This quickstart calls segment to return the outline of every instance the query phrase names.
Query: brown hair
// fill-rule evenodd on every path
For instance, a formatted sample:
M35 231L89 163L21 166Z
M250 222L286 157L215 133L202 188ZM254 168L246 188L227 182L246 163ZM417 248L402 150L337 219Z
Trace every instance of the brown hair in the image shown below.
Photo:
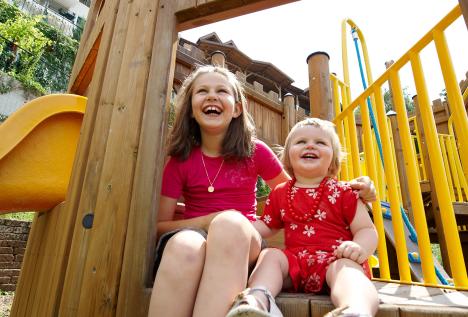
M201 135L200 126L193 117L191 98L193 90L193 83L199 76L208 73L218 73L224 76L231 85L234 92L235 102L241 104L242 112L237 118L233 118L230 123L222 144L221 154L226 160L235 159L240 159L252 156L253 146L253 138L255 135L255 127L252 119L247 110L247 102L244 93L243 87L234 74L225 68L208 65L200 67L190 74L184 81L176 98L175 106L177 113L168 148L168 154L181 160L187 160L194 146L201 146Z
M341 144L338 136L335 130L335 126L332 122L324 120L317 118L308 118L299 122L292 128L287 137L285 142L285 146L280 156L282 162L285 169L291 177L294 177L294 173L289 156L289 151L291 146L291 142L292 136L295 130L301 127L308 126L313 126L321 129L330 137L332 146L333 152L332 160L328 172L328 176L332 177L336 177L340 170L340 166L344 156L341 148Z

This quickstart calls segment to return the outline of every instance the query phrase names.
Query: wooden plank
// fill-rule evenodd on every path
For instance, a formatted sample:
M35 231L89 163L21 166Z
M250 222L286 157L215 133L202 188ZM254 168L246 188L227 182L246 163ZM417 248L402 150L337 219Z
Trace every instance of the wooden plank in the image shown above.
M457 215L461 215L468 216L468 202L454 202L453 205L455 214ZM459 224L460 226L460 223Z
M111 10L115 7L107 5L103 7L100 13L101 6L106 1L104 0L93 1L90 8L85 26L80 40L80 44L77 53L72 71L69 80L68 91L72 91L72 87L76 86L76 82L79 78L84 68L88 68L92 61L89 57L91 57L93 53L92 51L96 48L96 43L99 43L98 39L102 33L103 26L105 22L110 20L116 14Z
M281 293L276 297L275 301L285 317L295 317L299 316L304 317L310 317L310 295L303 294L285 293Z
M459 316L468 316L468 309L459 308L439 307L410 306L399 306L400 313L400 317L444 317L448 316L452 317Z
M85 93L92 79L93 75L100 43L102 34L102 32L100 32L89 53L84 63L76 76L75 80L70 82L69 89L70 93L81 95L85 95Z
M111 53L122 54L117 86L115 86L110 125L100 177L95 177L91 182L97 185L93 192L94 196L91 200L83 196L82 203L95 203L93 228L86 232L77 221L75 232L81 232L88 241L77 246L77 253L86 252L86 258L81 260L80 266L74 265L74 270L67 270L67 277L77 272L81 274L81 279L77 280L79 291L75 291L75 296L78 300L78 306L74 308L79 316L113 316L116 312L126 233L128 222L128 215L137 156L141 121L144 105L154 33L147 30L154 28L158 3L149 0L127 3L121 1L116 23L116 28L126 23L123 40L125 44L123 51L112 49ZM112 80L106 73L107 80ZM87 208L79 211L88 212Z
M60 315L72 316L77 314L77 310L80 294L84 263L86 259L90 233L83 229L81 222L84 215L94 211L99 181L106 148L106 144L113 107L113 103L119 74L122 57L122 52L125 46L126 29L128 25L124 16L127 12L125 5L118 9L120 2L107 0L104 6L112 6L113 17L101 15L100 18L107 18L103 31L103 39L100 45L95 71L95 75L89 89L90 94L82 132L82 141L79 146L76 159L69 191L67 200L71 203L67 210L76 217L73 220L71 233L73 233L74 239L70 252L70 257L64 282L64 289L60 306ZM114 33L115 20L119 14L120 22L116 27L116 32Z
M231 18L251 13L296 1L298 0L216 0L214 1L208 1L205 3L195 6L193 5L193 1L180 1L176 15L178 20L178 31L181 31Z
M164 147L165 143L165 130L167 118L164 111L169 103L171 94L178 37L176 30L176 20L174 15L176 2L170 0L160 1L157 14L154 37L152 48L152 56L147 83L148 88L146 92L141 134L138 149L138 154L130 208L128 229L125 242L125 248L117 307L117 316L146 316L151 290L144 287L152 284L153 255L155 246L155 230L157 203L159 199L160 183L165 155Z

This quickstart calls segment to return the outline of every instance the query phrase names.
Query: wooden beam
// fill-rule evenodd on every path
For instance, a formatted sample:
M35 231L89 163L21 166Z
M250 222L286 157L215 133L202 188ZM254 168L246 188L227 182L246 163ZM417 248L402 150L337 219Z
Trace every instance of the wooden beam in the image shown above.
M150 297L153 278L152 271L154 263L154 251L156 243L156 233L155 229L157 204L161 187L162 172L165 159L165 135L167 122L166 108L170 101L178 40L175 15L175 1L171 0L160 1L157 15L147 87L138 150L129 215L128 229L126 234L124 257L120 282L117 310L117 316L146 316Z
M189 1L179 1L178 11L176 14L178 22L177 30L181 31L236 17L285 4L294 2L298 0L222 0L200 1Z
M153 36L150 25L154 25L158 2L150 1L125 2L114 0L106 0L102 13L106 6L114 7L112 19L107 16L93 80L89 89L90 97L82 131L84 140L90 144L86 149L78 149L78 158L74 169L83 181L71 184L70 195L71 204L67 211L76 214L72 242L60 306L59 315L68 316L114 315L117 304L118 287L121 269L131 188L138 144L138 136L148 76ZM92 228L85 228L82 223L86 214L94 216Z

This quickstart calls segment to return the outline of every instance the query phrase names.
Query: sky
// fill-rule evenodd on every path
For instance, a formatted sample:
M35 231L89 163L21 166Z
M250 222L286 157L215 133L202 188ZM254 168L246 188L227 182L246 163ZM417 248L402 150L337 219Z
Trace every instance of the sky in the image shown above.
M390 1L374 0L304 0L181 32L179 36L195 43L201 37L215 31L223 42L232 40L240 50L252 59L272 63L296 82L292 84L304 90L308 85L308 71L306 59L309 54L318 51L326 51L330 56L330 71L343 78L341 51L341 24L344 19L351 19L363 33L367 46L373 79L378 78L385 70L385 62L389 60L397 60L451 10L458 4L458 0L394 0ZM468 32L462 16L446 31L446 35L458 81L465 78L465 74L468 70ZM431 45L423 51L421 56L431 99L436 99L444 87L440 67L436 58L435 48ZM350 68L352 98L356 97L363 91L355 49L348 27L347 45ZM402 86L407 88L407 92L412 96L415 91L409 67L405 67L401 73Z

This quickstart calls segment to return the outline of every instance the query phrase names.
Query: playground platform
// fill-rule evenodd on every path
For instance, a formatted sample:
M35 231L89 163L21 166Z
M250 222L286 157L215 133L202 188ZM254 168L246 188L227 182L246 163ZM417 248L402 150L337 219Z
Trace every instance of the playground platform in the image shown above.
M398 283L389 283L374 281L374 284L378 290L381 303L376 317L415 317L422 316L426 317L447 316L468 316L468 292L464 291L459 291L413 285L406 285ZM312 295L289 293L281 293L276 300L285 317L299 316L310 317L320 317L335 308L334 307L328 295Z

